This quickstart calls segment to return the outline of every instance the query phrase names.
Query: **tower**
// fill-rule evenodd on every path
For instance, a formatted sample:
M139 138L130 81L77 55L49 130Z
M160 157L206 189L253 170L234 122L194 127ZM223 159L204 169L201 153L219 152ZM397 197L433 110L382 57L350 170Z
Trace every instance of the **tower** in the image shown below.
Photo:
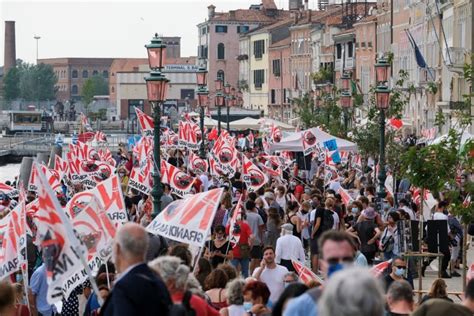
M11 68L15 67L16 63L16 56L15 33L15 21L5 21L5 30L4 63L4 74L6 75Z

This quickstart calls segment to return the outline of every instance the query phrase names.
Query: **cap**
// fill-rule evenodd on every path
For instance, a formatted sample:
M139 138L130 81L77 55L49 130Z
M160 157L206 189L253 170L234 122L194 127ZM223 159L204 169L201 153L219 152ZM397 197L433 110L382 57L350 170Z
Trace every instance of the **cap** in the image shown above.
M292 231L293 229L293 225L289 223L288 223L281 225L281 228L288 231Z

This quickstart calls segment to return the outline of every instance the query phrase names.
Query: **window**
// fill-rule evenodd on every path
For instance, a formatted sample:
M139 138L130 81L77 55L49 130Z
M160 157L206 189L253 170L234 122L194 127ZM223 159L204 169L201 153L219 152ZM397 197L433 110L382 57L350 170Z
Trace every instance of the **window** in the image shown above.
M225 77L224 72L223 70L219 70L217 73L217 79L219 79L220 78L224 83L225 81Z
M203 27L201 29L201 35L205 35L207 32L207 26Z
M261 70L254 70L254 84L255 88L262 88L262 84L264 83L264 71L263 69Z
M362 42L361 45L362 48L365 48L366 46L366 42Z
M341 59L342 55L342 48L341 44L337 44L336 47L336 59Z
M237 26L237 33L241 34L244 33L248 33L249 31L249 26L245 25L240 25L242 26Z
M347 44L348 50L348 57L351 58L353 57L353 46L352 42L351 42Z
M371 48L372 47L372 43L370 40L368 43L367 41L367 46Z
M355 45L356 48L359 48L359 42L356 42Z
M276 93L275 89L271 89L271 104L275 104L276 102Z
M198 49L198 56L201 58L208 58L208 47L205 45L200 45Z
M104 78L108 79L108 76L109 74L107 70L104 70L102 74Z
M72 85L71 90L71 92L73 95L77 95L78 93L78 86L76 85Z
M218 33L227 33L227 26L223 25L216 25L215 28L215 32Z
M272 71L274 76L279 77L281 74L280 63L280 59L277 59L272 61Z
M265 41L263 40L253 41L254 47L254 57L257 58L262 58L263 54L265 54Z
M221 60L225 59L225 47L223 43L219 43L217 46L217 59Z
M111 92L114 93L115 91L114 86L111 87Z
M93 76L97 76L98 75L98 71L96 70L94 70L92 74Z
M78 78L78 71L77 70L73 70L72 73L72 78Z
M87 70L83 70L82 75L83 78L88 78L88 71Z

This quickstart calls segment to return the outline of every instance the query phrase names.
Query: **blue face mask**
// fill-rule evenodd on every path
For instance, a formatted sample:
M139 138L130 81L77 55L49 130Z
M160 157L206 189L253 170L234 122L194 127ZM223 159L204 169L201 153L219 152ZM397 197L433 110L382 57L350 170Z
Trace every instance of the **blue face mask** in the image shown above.
M253 306L251 302L244 302L243 305L243 307L246 312L250 312L250 311L252 307Z
M395 268L394 274L400 277L404 276L405 272L405 269L403 268Z
M354 214L358 213L359 209L356 207L357 208L352 208L352 210L351 210L353 214Z
M17 273L19 274L16 274L16 282L19 283L23 280L23 275L21 273Z
M341 263L336 263L338 264L329 265L328 270L328 278L330 278L332 274L334 274L336 272L344 269L344 265Z

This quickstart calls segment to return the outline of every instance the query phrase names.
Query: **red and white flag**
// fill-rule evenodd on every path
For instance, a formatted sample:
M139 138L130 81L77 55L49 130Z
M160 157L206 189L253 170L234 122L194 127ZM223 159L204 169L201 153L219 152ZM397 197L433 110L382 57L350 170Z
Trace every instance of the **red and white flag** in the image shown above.
M161 179L163 183L170 185L172 193L182 197L189 193L195 180L195 179L186 173L182 171L176 167L163 160L161 162Z
M270 128L270 138L273 143L277 143L281 141L282 137L282 133L280 128L277 126L273 124Z
M38 168L32 168L31 171L29 180L28 191L32 191L37 192L38 190L37 186L36 186L38 174L37 175L37 170L41 170L48 180L48 183L55 193L61 191L61 185L60 181L59 174L57 171L49 169L44 165L40 164L42 165L37 165Z
M388 122L391 127L397 130L401 129L403 126L403 121L400 119L394 118L390 118Z
M249 147L252 148L254 147L255 140L254 135L251 131L248 136L247 137L247 138L249 142Z
M139 108L135 107L135 110L138 120L142 133L143 136L153 136L154 134L154 122L152 117L146 114L142 111Z
M389 267L391 265L392 259L391 259L387 261L384 261L372 267L370 270L374 277L378 278L382 276L383 274Z
M4 193L6 195L11 199L19 196L19 190L8 185L0 182L0 192Z
M314 130L310 129L305 131L301 132L301 138L303 146L303 152L304 156L306 156L316 151L318 147L318 143Z
M320 284L323 284L323 280L316 275L313 271L298 261L292 259L291 261L293 266L295 269L298 276L303 283L308 284L313 281L315 281Z
M192 152L191 152L189 156L188 172L189 171L191 171L196 174L201 174L207 172L209 168L209 164L207 160L201 158L197 155Z
M254 192L256 191L268 182L269 179L267 175L264 173L254 164L245 156L243 158L243 173L242 171L243 180L246 184L248 192Z
M189 121L179 121L179 129L178 134L179 136L178 141L178 145L182 147L188 148L192 150L196 150L199 149L199 145L197 137L200 132L198 125Z
M128 186L141 192L145 194L150 194L152 187L152 171L154 170L153 165L153 159L151 158L152 144L145 139L147 138L142 138L139 142L134 148L134 159L135 163L130 174Z
M235 232L234 234L234 227L237 222L238 221L242 219L241 216L243 212L242 211L242 196L241 196L236 205L234 209L234 211L229 223L229 241L234 249L237 246L240 239L240 231L239 233Z
M37 227L36 238L43 252L44 262L46 266L46 279L48 284L48 288L46 297L49 304L53 304L63 299L63 286L65 281L73 274L83 268L81 261L81 249L79 241L74 233L71 222L67 217L59 203L45 176L40 166L34 163L33 168L37 175L34 183L37 188L39 208L35 215L35 223Z
M58 173L61 180L67 175L69 174L69 166L68 162L62 159L59 155L55 155L54 170Z
M96 134L94 132L90 131L88 132L84 132L78 135L78 141L84 143L92 142L94 139Z
M201 247L204 245L208 235L224 190L222 187L205 192L191 195L183 199L177 200L171 203L159 214L155 218L146 229L150 233L191 245Z
M8 213L9 214L0 220L0 280L7 277L21 269L25 270L26 260L26 211L24 198L22 198L14 209Z
M112 155L112 154L109 149L110 148L105 148L104 150L99 148L98 153L101 162L106 162L115 167L116 166L116 162Z
M344 188L340 187L339 188L338 193L340 194L342 202L347 208L349 204L352 203L353 200L350 194Z
M101 131L97 131L95 134L95 140L100 143L105 142L107 142L107 139L105 133Z
M87 117L84 113L81 113L80 116L80 120L83 131L90 132L92 132L93 129L92 128Z

